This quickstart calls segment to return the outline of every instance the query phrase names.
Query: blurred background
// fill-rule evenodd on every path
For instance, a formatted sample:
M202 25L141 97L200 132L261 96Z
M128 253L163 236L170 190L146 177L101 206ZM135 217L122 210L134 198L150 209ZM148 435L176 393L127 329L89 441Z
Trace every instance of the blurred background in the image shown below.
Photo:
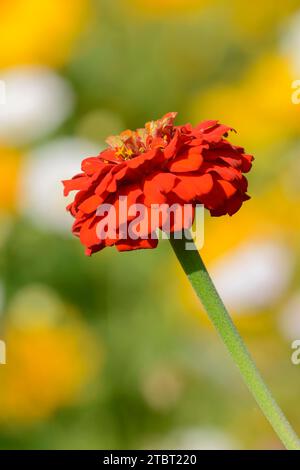
M6 83L6 103L0 104L0 339L7 341L7 365L0 365L0 448L5 449L261 449L280 448L279 442L255 404L177 264L167 241L160 242L159 249L120 254L109 248L89 259L85 257L82 245L72 237L60 181L78 172L82 158L100 153L106 137L127 128L135 128L170 111L179 111L178 124L216 118L239 130L232 139L257 158L250 178L250 200L235 217L206 218L204 256L223 298L268 383L299 434L300 430L300 366L291 365L291 341L300 338L300 184L300 105L292 104L292 82L300 78L300 13L298 0L254 2L211 0L2 0L0 4L0 79Z

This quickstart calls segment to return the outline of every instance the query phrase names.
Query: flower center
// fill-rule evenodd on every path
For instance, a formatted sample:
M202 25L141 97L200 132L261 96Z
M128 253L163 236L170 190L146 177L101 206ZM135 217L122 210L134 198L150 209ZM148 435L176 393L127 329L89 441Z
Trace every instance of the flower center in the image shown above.
M122 160L127 160L131 159L134 155L134 153L132 149L127 147L126 146L125 144L120 147L119 146L116 150L115 156L124 159Z
M129 160L137 156L151 148L154 141L156 145L164 147L169 141L172 136L174 127L173 122L176 116L176 113L169 113L161 119L156 121L151 121L145 125L145 128L138 129L135 131L127 130L116 136L110 136L106 141L111 148L115 151L115 156L123 160Z

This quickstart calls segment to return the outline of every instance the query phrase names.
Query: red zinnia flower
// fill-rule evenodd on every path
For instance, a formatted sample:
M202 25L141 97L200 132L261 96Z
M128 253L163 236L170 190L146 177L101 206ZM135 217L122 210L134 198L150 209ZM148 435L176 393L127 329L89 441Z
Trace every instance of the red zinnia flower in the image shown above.
M126 131L116 137L110 137L107 141L109 147L97 156L85 159L82 164L82 172L64 183L65 195L74 190L78 191L73 202L67 208L75 219L72 232L79 237L89 255L107 246L115 245L119 251L156 247L157 240L150 237L141 237L137 239L107 238L99 238L97 226L101 219L98 210L103 204L112 204L118 213L120 196L127 196L129 205L138 203L150 208L152 204L179 204L181 208L188 203L193 205L202 204L209 210L212 216L233 215L249 197L246 193L247 189L247 180L243 174L248 172L251 168L253 157L245 153L243 148L232 145L226 138L231 128L214 121L205 121L193 128L190 124L175 127L174 122L177 113L169 113L159 120L147 123L145 128L134 131ZM184 228L173 225L170 232ZM155 228L162 227L162 219ZM131 220L127 214L125 223Z

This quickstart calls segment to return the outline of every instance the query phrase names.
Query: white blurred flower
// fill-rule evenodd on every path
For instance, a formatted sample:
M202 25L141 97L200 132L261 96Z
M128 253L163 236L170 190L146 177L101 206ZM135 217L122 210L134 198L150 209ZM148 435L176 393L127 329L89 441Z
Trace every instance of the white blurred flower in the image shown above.
M293 15L289 21L282 37L280 47L283 53L290 59L293 70L296 74L300 74L300 10L294 15Z
M260 309L274 304L287 288L291 278L293 267L292 257L289 249L284 243L278 240L267 239L248 242L239 247L235 250L227 254L217 261L211 269L212 277L221 296L228 308L238 311L243 310L247 311Z
M97 155L101 149L92 143L81 139L70 137L66 137L53 141L34 150L24 159L24 163L20 173L21 174L18 192L18 206L21 212L33 221L36 225L61 232L69 232L72 222L71 216L66 212L65 207L72 198L72 193L69 198L63 197L63 186L61 181L69 178L81 172L81 162L85 157Z
M232 436L216 428L211 427L205 428L199 427L201 428L190 428L179 430L175 430L165 439L161 448L195 450L236 450L239 448L238 443L234 440Z
M68 82L50 69L42 67L33 67L25 66L11 69L0 74L0 81L5 84L5 104L0 105L0 141L9 145L23 145L48 134L53 131L62 124L72 111L74 106L74 94Z
M279 318L279 324L281 331L283 335L288 341L296 339L300 339L300 291L293 295L290 299L285 306L282 311Z

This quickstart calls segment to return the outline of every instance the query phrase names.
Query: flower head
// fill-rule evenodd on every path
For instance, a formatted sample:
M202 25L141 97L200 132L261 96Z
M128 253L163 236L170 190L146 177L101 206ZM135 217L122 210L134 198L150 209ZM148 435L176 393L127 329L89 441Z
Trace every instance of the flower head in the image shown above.
M97 228L105 216L100 210L109 203L117 213L121 213L120 198L126 197L129 205L143 205L149 212L153 205L175 206L182 208L189 203L194 209L197 204L203 204L210 212L212 216L233 215L249 197L246 193L247 189L247 181L243 173L247 173L251 168L253 157L245 153L243 148L232 145L226 138L231 128L214 121L205 121L193 127L189 124L175 127L174 122L177 113L168 113L160 120L146 123L145 128L134 131L127 130L119 136L107 138L109 147L95 157L89 157L82 162L82 172L70 180L64 181L65 195L72 191L77 191L74 200L67 208L75 219L72 232L79 237L88 255L114 244L119 251L146 248L153 248L157 246L157 238L152 236L156 229L164 227L165 213L157 218L155 223L143 227L136 238L124 237L124 229L134 218L132 214L126 211L125 217L119 217L114 236L104 236ZM171 223L170 232L181 230L191 225L193 216L188 220L178 218Z

